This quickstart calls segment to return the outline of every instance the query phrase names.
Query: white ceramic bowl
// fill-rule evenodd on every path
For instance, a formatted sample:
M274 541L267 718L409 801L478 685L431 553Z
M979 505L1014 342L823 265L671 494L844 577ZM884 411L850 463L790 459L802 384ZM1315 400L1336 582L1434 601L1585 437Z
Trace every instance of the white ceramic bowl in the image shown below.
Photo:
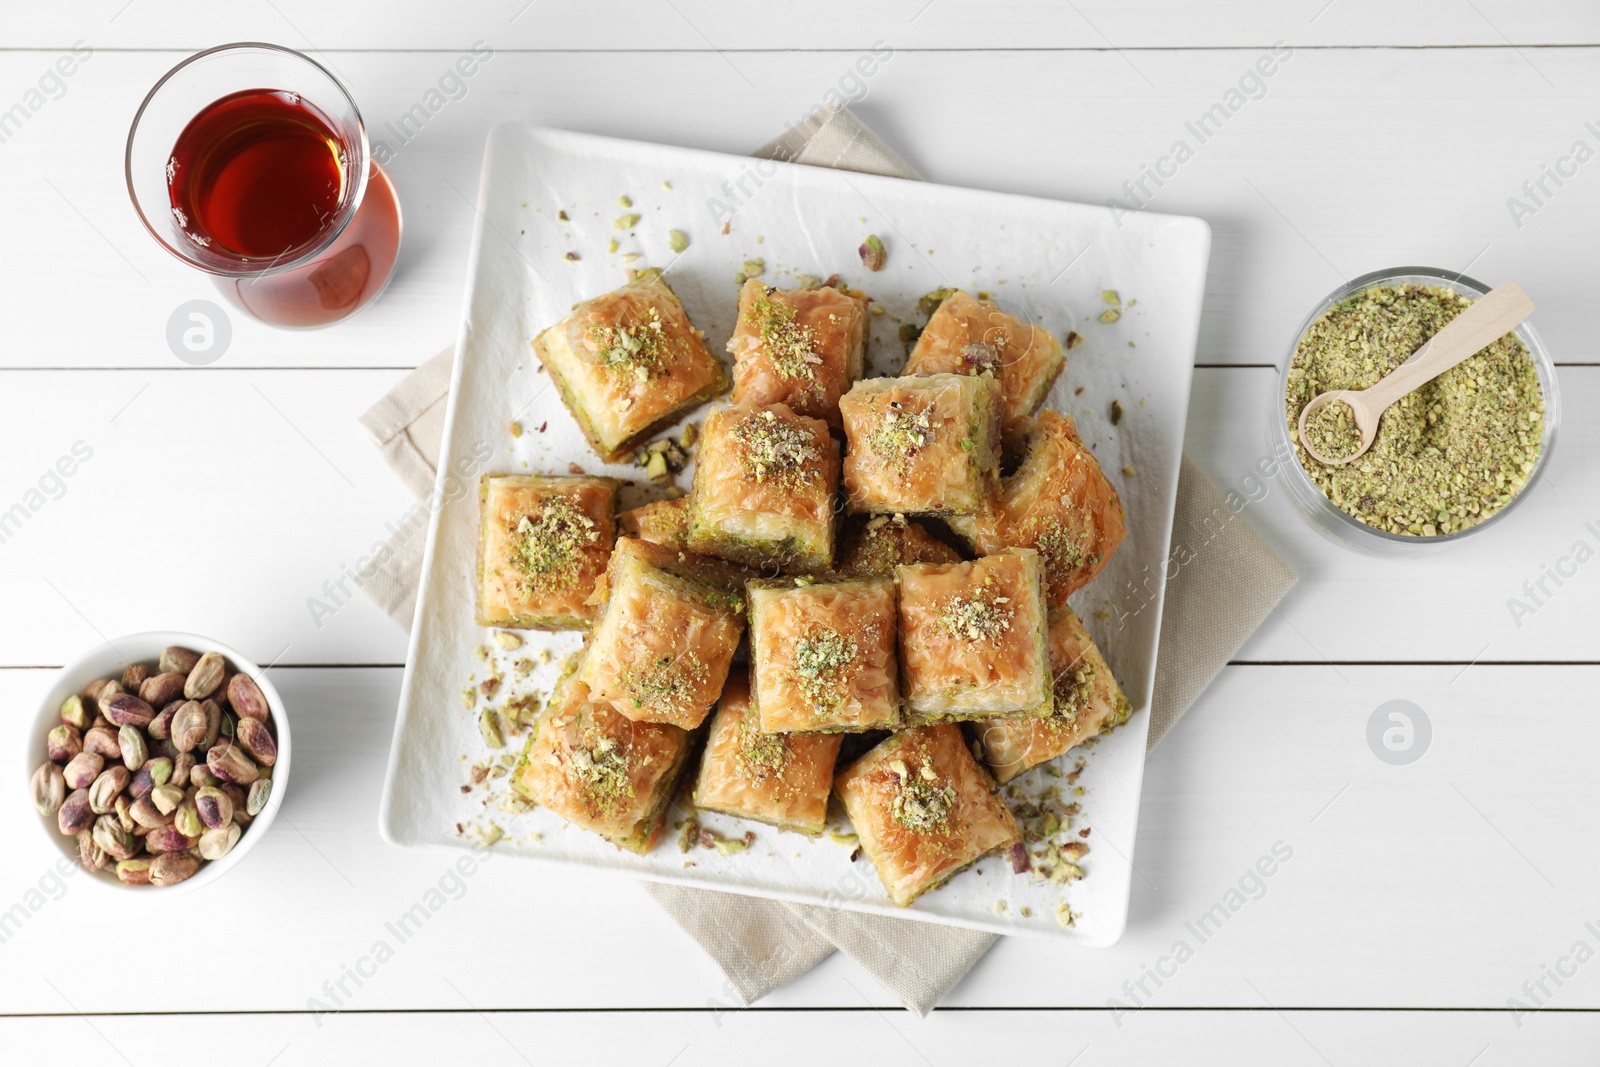
M66 699L97 678L119 678L130 661L154 666L164 648L177 645L202 653L214 650L226 657L232 670L248 674L258 685L270 707L279 755L272 769L272 792L267 805L245 830L234 848L220 860L204 862L194 876L176 885L163 888L127 885L118 880L110 867L87 880L126 892L153 892L165 896L200 888L222 879L267 833L284 798L292 756L289 723L281 698L260 668L236 650L200 635L177 632L154 631L126 636L96 647L63 667L44 696L28 743L25 747L26 767L22 770L24 790L36 768L47 760L47 733L60 722L60 708ZM56 817L36 817L42 832L59 853L68 857L81 874L76 839L59 833Z

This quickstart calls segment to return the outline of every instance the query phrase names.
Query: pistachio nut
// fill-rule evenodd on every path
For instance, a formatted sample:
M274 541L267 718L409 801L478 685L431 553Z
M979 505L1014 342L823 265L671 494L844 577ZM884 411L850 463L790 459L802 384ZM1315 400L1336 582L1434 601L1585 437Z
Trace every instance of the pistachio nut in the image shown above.
M268 778L261 778L250 786L246 806L246 814L252 818L259 815L269 801L272 791L272 780Z
M77 835L77 843L80 861L83 867L92 872L97 872L104 869L109 864L110 860L103 849L95 842L92 831L84 831Z
M220 705L214 700L208 699L201 702L201 707L205 716L206 726L206 731L197 747L202 750L208 750L216 744L221 732L222 712Z
M199 789L194 798L194 804L201 820L205 826L213 830L227 826L232 822L234 807L232 799L220 789L215 787L207 787Z
M265 723L269 718L270 710L263 693L253 678L243 673L237 673L229 680L227 691L228 703L239 717L252 719Z
M169 779L172 783L181 787L186 787L191 784L190 779L196 763L194 756L188 753L182 753L173 761Z
M234 814L234 823L243 830L248 829L254 819L244 808L236 808Z
M505 747L505 742L496 712L491 708L486 708L479 714L478 727L485 743L490 749L501 749Z
M129 859L136 853L138 845L132 834L122 828L113 815L102 815L96 821L92 830L93 841L109 856L118 860Z
M214 745L207 753L207 765L212 773L224 781L246 786L252 784L260 775L256 766L239 746L229 743Z
M112 680L103 678L99 678L88 683L78 692L84 701L91 705L96 705L103 689Z
M198 837L206 828L198 813L195 803L185 800L174 812L173 826L181 833L189 837Z
M174 826L164 826L150 829L144 840L145 849L152 855L185 852L196 844L199 835L186 835Z
M65 798L57 813L58 828L62 834L72 836L89 829L97 818L90 807L87 789L76 789Z
M177 711L184 702L180 699L163 704L157 715L146 728L146 732L151 739L159 741L165 741L170 740L171 732L171 722Z
M171 742L181 752L186 753L195 749L205 737L208 727L207 714L201 702L191 699L179 707L171 723Z
M182 699L186 674L175 672L165 672L147 678L137 690L139 696L154 707L163 707L168 704Z
M118 728L107 725L91 727L83 736L83 750L97 754L109 761L120 760L121 756Z
M243 834L239 826L230 823L222 827L211 829L201 836L198 847L201 858L210 861L219 860L229 853Z
M150 871L154 861L151 857L118 861L115 867L115 872L118 879L125 884L132 885L150 885Z
M88 788L91 810L98 815L104 815L114 811L116 799L128 785L131 777L126 768L119 764L113 764L105 769Z
M163 887L177 884L193 876L199 868L199 861L185 852L173 851L158 856L151 865L149 872L150 884Z
M130 772L136 772L142 767L148 758L148 748L145 736L137 727L125 726L120 728L117 737L119 752L124 765Z
M60 767L52 762L46 762L37 768L30 781L30 794L34 807L39 814L46 817L55 815L61 808L66 796L65 781Z
M62 723L76 728L80 730L87 728L91 718L91 712L85 705L83 698L78 693L68 697L61 708L59 717Z
M174 822L173 813L163 813L154 802L153 794L148 796L137 798L130 807L130 814L135 823L148 829L155 829L168 826Z
M162 651L158 661L158 671L162 673L178 673L186 676L194 667L200 658L198 653L181 646L169 646Z
M225 708L229 705L228 688L234 675L232 672L225 671L218 687L209 698L214 700L221 706Z
M118 696L126 695L125 691L119 682L114 680L106 680L101 687L96 698L95 704L96 708L101 714L105 714L106 709L110 702Z
M189 779L190 783L194 788L202 788L206 786L215 786L221 783L221 779L214 775L205 763L198 763L192 768Z
M148 725L154 718L156 713L149 703L131 694L121 693L107 701L102 701L102 712L110 722L118 726L131 725L142 728Z
M148 798L163 815L172 815L184 798L183 790L172 784L155 786Z
M269 729L263 722L250 718L240 719L237 725L237 739L239 743L259 765L270 767L275 764L277 757L276 743Z
M131 814L132 797L125 793L116 798L114 804L114 812L123 828L131 832L143 828L133 821Z
M60 764L66 764L82 752L83 748L82 738L78 730L70 725L61 724L52 728L47 736L47 755L51 761Z
M80 752L66 764L63 770L66 785L70 789L86 789L98 777L104 766L104 758L94 753Z
M124 668L121 683L126 690L132 692L138 692L140 686L151 674L148 666L142 663L133 663Z
M198 659L188 674L184 685L183 694L188 700L201 700L212 696L223 683L226 672L226 663L220 652L208 651Z

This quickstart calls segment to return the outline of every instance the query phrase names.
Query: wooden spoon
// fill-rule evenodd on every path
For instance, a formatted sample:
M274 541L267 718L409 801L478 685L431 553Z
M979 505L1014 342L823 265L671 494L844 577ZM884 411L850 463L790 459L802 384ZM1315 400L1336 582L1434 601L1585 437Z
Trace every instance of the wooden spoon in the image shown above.
M1515 282L1507 282L1489 292L1452 320L1411 355L1404 363L1371 387L1361 390L1333 390L1317 395L1303 408L1298 420L1299 442L1312 457L1327 465L1345 465L1367 452L1374 440L1380 416L1393 403L1452 368L1516 328L1535 308L1531 301ZM1307 438L1307 418L1327 403L1341 401L1351 406L1361 437L1359 447L1351 454L1336 458L1322 455Z

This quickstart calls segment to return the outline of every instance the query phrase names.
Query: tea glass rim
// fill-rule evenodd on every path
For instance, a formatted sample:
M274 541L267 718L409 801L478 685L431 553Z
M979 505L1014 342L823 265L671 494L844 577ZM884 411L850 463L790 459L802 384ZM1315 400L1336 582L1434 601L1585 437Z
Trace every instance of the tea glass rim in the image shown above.
M130 125L124 156L125 181L130 198L143 226L160 245L183 263L217 277L241 277L262 276L295 269L311 261L334 244L354 218L364 198L369 176L370 146L364 119L350 91L331 70L307 54L286 46L261 41L239 41L214 46L188 56L164 73L144 96ZM317 241L305 244L290 259L274 260L265 263L243 261L235 268L205 262L189 256L153 223L142 206L135 185L133 157L135 139L146 111L159 92L178 74L198 61L226 52L245 52L251 50L274 52L308 64L326 77L348 106L354 119L359 159L346 194L342 197L333 222Z

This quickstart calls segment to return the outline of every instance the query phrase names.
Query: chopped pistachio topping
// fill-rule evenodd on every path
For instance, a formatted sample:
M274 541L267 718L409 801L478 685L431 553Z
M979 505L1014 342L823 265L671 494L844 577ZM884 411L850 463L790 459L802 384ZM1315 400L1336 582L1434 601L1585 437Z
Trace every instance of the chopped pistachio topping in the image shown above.
M631 213L617 217L614 221L614 228L618 230L625 230L630 229L637 225L641 217L638 213Z
M1043 557L1046 569L1052 574L1076 569L1084 564L1084 549L1079 539L1069 532L1061 520L1051 520L1046 523L1035 539L1035 546Z
M1482 522L1508 504L1524 486L1540 455L1545 401L1533 358L1514 333L1501 337L1467 360L1397 401L1381 416L1372 448L1351 463L1335 467L1313 461L1298 444L1296 426L1301 409L1316 395L1333 389L1366 389L1391 372L1473 301L1446 288L1408 285L1374 287L1353 296L1323 314L1302 336L1288 374L1285 415L1305 472L1332 503L1363 523L1397 534L1432 536L1456 532Z
M1058 725L1075 727L1078 723L1080 714L1087 710L1092 697L1096 673L1093 665L1082 658L1069 667L1055 671L1053 680L1054 702L1052 722Z
M970 374L977 374L985 372L997 372L1000 368L1000 355L995 345L983 341L964 345L961 351L962 367Z
M918 310L925 316L931 316L943 302L957 291L953 288L946 287L933 290L920 297L918 301Z
M643 382L653 377L661 368L667 345L665 327L655 309L650 308L648 321L630 325L608 326L595 326L590 329L589 336L596 350L598 361L619 374L630 375Z
M990 575L971 596L954 596L938 613L937 625L952 637L964 638L973 642L993 642L1011 629L1014 613L1008 598L997 594L997 584Z
M707 666L700 658L692 653L684 653L675 657L665 656L658 658L645 667L631 666L624 671L622 682L633 707L687 710L694 691L709 673Z
M896 760L892 767L896 780L895 793L891 803L891 815L902 827L919 832L939 832L945 828L955 804L956 794L952 785L939 786L936 771L932 776L907 773L904 762ZM923 770L932 770L925 763Z
M1334 400L1313 411L1306 419L1306 431L1312 443L1321 454L1331 459L1341 459L1358 451L1361 443L1361 432L1356 422L1354 410L1346 401Z
M816 352L817 339L814 331L798 322L796 309L786 302L775 298L776 289L768 287L766 296L754 300L746 317L746 323L756 330L774 367L782 378L789 380L815 378L815 369L824 362Z
M924 447L932 441L935 430L942 427L942 422L934 418L931 405L910 400L891 400L867 435L867 446L888 466L903 468Z
M772 481L808 484L818 475L813 467L823 456L813 433L805 427L778 417L771 411L761 411L746 417L731 430L730 436L741 448L745 471L758 482Z
M569 777L582 785L585 793L598 807L606 808L633 796L634 790L626 751L612 737L600 736L591 747L574 746L570 750L568 766Z
M543 501L538 513L522 516L515 528L512 562L530 588L560 588L569 585L577 579L575 563L587 547L598 540L599 533L593 520L566 496L553 496Z
M759 728L759 717L752 713L745 716L741 722L736 755L737 763L748 776L760 780L783 773L791 754L786 736L780 733L764 733Z
M803 696L820 715L840 702L846 676L859 655L859 649L855 641L831 628L816 627L795 643L793 669Z
M685 251L689 245L689 239L684 232L677 230L669 230L669 248L675 253L681 253Z

